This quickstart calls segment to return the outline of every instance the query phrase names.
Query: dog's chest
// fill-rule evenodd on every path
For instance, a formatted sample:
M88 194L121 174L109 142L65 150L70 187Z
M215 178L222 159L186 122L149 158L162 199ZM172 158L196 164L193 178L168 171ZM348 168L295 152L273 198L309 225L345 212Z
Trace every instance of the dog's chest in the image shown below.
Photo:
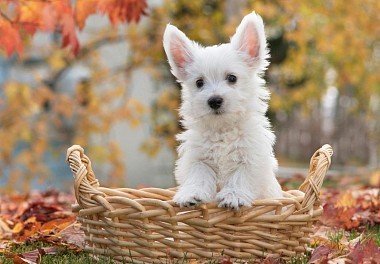
M244 145L244 139L243 134L239 129L234 128L227 132L223 133L209 133L203 136L202 145L200 145L201 149L201 160L210 166L216 173L219 180L222 180L232 173L238 168L239 164L246 162L248 157Z

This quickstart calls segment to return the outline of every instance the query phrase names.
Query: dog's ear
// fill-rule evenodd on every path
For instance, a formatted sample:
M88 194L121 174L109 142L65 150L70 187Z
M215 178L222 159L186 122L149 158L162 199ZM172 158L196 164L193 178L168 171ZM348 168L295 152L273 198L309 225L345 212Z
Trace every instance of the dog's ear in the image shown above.
M245 16L239 26L237 27L236 32L231 39L231 44L234 49L240 52L244 55L245 59L250 67L254 68L260 71L265 70L268 65L268 61L267 60L269 56L265 34L263 21L261 17L254 12L253 12Z
M175 76L180 80L186 79L186 67L192 62L193 58L194 49L194 45L191 40L188 39L185 34L173 25L167 24L164 34L163 41L164 48L173 74Z

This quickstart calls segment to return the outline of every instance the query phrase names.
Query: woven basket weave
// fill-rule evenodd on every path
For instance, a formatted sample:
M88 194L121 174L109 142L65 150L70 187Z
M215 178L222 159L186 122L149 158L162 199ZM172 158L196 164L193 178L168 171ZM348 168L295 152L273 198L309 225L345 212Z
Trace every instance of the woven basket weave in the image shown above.
M78 204L72 207L78 214L78 219L85 234L87 243L85 250L96 255L110 256L115 260L138 263L143 262L161 262L168 258L186 259L215 258L222 255L244 260L250 260L272 256L290 257L305 251L310 235L313 231L312 225L323 211L319 201L319 191L331 162L332 148L328 145L322 146L311 158L309 174L299 189L283 192L285 198L258 200L253 202L252 207L234 211L218 208L216 203L204 204L194 208L180 208L171 200L177 189L146 188L142 189L118 188L113 189L101 187L93 172L90 161L80 146L75 145L67 150L67 160L75 177L74 189Z

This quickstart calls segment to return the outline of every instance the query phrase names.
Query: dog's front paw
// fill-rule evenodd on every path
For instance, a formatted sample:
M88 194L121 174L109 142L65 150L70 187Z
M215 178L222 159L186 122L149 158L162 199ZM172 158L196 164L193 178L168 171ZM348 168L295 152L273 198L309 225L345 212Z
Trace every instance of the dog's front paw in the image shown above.
M198 190L199 191L191 191L184 188L178 191L173 198L174 202L180 206L181 207L188 207L195 206L202 203L208 203L210 199L203 193Z
M223 190L217 194L216 198L218 202L218 206L220 207L227 208L235 210L237 210L244 206L248 207L252 206L251 205L252 200L233 190Z

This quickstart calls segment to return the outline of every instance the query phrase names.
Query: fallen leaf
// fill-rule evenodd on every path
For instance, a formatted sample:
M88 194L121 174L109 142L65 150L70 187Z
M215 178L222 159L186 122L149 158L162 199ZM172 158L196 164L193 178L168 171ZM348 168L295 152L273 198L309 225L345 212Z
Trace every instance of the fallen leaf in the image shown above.
M373 239L370 239L366 241L361 243L357 243L352 250L348 257L353 261L351 262L359 264L362 263L370 263L379 264L380 262L380 247L377 246Z
M354 214L356 213L356 209L354 208L344 208L342 207L338 208L336 207L332 204L325 204L324 209L324 211L320 219L321 222L325 225L332 227L340 227L349 230L353 228L357 227L361 224L360 223L357 219L353 219Z
M281 260L280 258L276 258L269 256L267 257L260 263L265 264L281 264Z
M36 222L34 223L28 224L21 235L17 236L14 237L16 241L20 242L24 242L30 239L36 235L37 235L41 227L41 223L40 222Z
M15 234L20 233L24 228L24 224L20 222L18 223L13 227L12 232Z
M29 217L25 222L24 220L24 224L35 223L37 220L35 216L31 216L33 217Z
M340 195L339 196L337 201L335 204L336 207L350 208L355 206L356 204L356 199L355 199L350 191L347 191Z
M84 232L80 229L80 224L78 223L76 223L69 226L63 230L58 234L65 243L71 244L76 246L80 248L83 248L85 243L85 236Z
M328 262L328 255L332 252L332 248L329 248L331 247L324 245L322 245L313 250L311 257L309 261L310 264L327 264Z
M23 263L30 264L39 264L41 261L42 256L49 254L56 254L57 252L57 248L55 247L45 247L43 248L35 249L35 250L19 254L10 253L6 253L5 256L6 258L14 260L13 261L13 263L18 264L25 264Z
M223 256L221 260L220 259L220 264L233 264L233 262L232 262L230 257L228 256Z
M374 187L380 187L380 170L373 172L370 177L369 182L370 185Z
M55 232L59 232L64 229L68 226L72 224L75 220L75 216L71 216L66 218L60 219L55 219L51 221L45 223L41 226L40 231L44 234L48 234L54 231Z

